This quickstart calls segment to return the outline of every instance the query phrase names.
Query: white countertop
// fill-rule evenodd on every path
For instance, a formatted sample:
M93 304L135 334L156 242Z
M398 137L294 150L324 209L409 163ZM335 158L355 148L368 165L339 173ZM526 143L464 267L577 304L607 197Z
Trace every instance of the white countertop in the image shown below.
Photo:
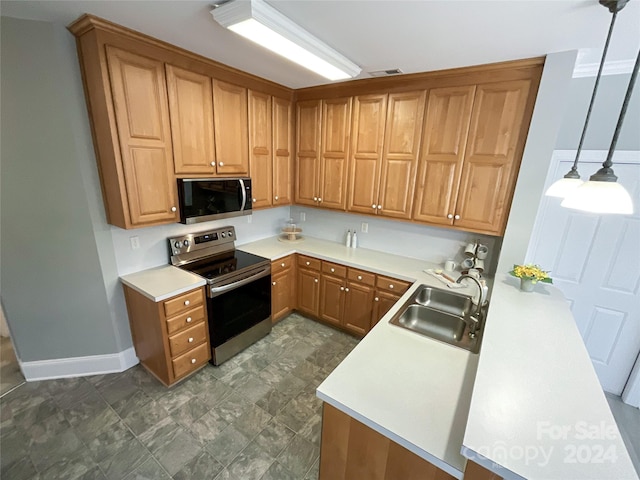
M169 265L138 272L120 277L121 282L127 285L155 302L159 302L206 284L205 279L199 276L182 269Z
M506 274L495 278L467 425L463 443L466 456L506 479L555 480L615 480L638 479L565 298L557 288L539 283L533 293L520 292L518 280ZM594 438L585 440L585 431L591 431Z

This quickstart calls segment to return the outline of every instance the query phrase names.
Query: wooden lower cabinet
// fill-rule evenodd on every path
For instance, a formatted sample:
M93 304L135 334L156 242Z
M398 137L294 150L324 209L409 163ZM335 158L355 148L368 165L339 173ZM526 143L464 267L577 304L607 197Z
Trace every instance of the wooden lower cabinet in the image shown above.
M273 260L271 269L272 283L272 323L278 321L294 309L296 305L296 286L295 263L294 254L274 261Z
M455 478L391 440L325 402L323 412L319 480L351 480L356 479L379 480L451 480Z
M384 291L377 290L375 294L373 312L371 322L371 327L372 329L393 306L400 298L402 294L391 293Z
M173 384L206 365L211 355L204 286L159 302L155 302L124 284L124 290L134 347L141 364L146 369L165 385L169 386Z
M320 280L320 310L319 315L321 319L336 326L340 326L342 322L346 294L345 289L345 282L344 278L339 277L332 275L323 273Z
M345 304L343 314L343 325L346 330L358 336L364 336L370 330L374 299L374 287L361 283L349 280L347 283Z
M316 318L319 317L320 295L320 269L321 261L310 257L298 255L297 268L297 309L301 312Z

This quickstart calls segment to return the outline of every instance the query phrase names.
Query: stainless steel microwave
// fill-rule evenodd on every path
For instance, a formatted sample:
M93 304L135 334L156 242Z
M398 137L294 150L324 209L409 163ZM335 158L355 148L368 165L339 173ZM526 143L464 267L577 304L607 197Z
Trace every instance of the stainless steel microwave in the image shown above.
M252 214L251 178L196 178L194 179L178 179L178 189L180 213L180 222L184 224L191 224L244 215Z

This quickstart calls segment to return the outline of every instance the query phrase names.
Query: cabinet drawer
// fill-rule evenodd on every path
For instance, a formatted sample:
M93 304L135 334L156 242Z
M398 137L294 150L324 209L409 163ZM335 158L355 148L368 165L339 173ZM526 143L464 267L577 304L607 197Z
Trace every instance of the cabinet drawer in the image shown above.
M201 289L197 289L175 297L164 302L165 317L169 317L186 310L190 309L194 306L202 303L203 297Z
M276 260L274 260L271 265L271 273L274 274L287 269L293 266L293 260L292 255Z
M298 255L298 266L309 269L317 270L320 271L321 267L321 260L314 258L301 255Z
M376 286L379 289L400 294L402 294L412 285L408 282L392 278L378 275Z
M194 325L198 322L203 320L205 316L204 304L166 320L167 324L167 333L171 335L187 327Z
M349 268L348 273L348 280L359 282L367 285L374 286L375 284L376 275L370 272L363 271L357 269Z
M329 262L323 261L322 264L322 272L328 274L337 276L341 278L346 278L347 270L346 266Z
M175 357L189 350L194 346L199 344L206 340L206 326L205 322L201 322L169 338L170 349L172 357Z
M203 343L195 348L172 360L174 376L177 379L195 370L205 363L210 359L210 351L207 343Z

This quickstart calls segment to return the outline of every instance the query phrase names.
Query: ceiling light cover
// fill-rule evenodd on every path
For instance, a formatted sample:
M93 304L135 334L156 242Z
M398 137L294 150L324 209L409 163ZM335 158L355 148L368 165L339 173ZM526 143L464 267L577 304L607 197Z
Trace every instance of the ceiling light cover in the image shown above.
M631 197L624 187L617 182L603 181L596 181L590 180L577 188L562 201L561 206L587 212L602 214L633 214L633 203Z
M563 178L558 180L553 184L546 190L545 195L548 196L563 198L567 197L572 191L581 186L584 182L579 178Z
M236 0L221 5L211 10L212 17L223 26L272 51L330 80L342 80L355 77L361 72L361 68L293 22L262 0Z

